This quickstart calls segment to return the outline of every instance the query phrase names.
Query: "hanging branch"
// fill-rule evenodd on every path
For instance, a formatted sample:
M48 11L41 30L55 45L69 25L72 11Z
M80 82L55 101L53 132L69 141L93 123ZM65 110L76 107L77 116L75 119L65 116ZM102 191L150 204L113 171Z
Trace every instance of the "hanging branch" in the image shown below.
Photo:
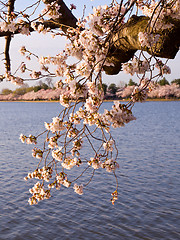
M136 102L142 102L146 100L148 92L153 88L155 84L153 80L159 76L170 73L170 68L164 63L154 56L163 56L162 49L173 43L168 40L175 37L174 46L164 49L164 56L174 57L178 49L180 39L178 35L179 21L175 13L176 20L169 18L171 24L161 27L165 20L164 15L160 15L167 6L165 5L160 8L157 13L155 8L153 17L135 16L131 16L134 9L131 5L138 1L132 1L128 0L125 5L119 4L108 7L101 6L93 10L94 14L90 15L89 19L82 19L77 23L78 28L71 29L66 32L66 36L70 39L70 43L66 45L63 51L54 57L50 56L38 58L42 71L47 72L48 65L55 65L55 72L56 76L65 78L58 81L56 85L60 93L60 103L63 108L58 117L54 117L50 123L44 122L45 131L35 136L31 134L28 136L21 134L19 139L24 143L36 145L39 140L38 138L44 134L44 143L41 150L35 146L32 150L32 157L39 159L38 168L33 172L28 173L24 180L35 178L43 181L38 181L30 191L32 195L29 199L29 205L35 204L39 201L50 198L50 190L55 187L58 189L62 186L69 188L74 181L73 189L78 195L83 195L83 189L89 184L93 177L96 169L103 169L114 174L116 182L116 188L112 195L111 201L113 205L118 196L118 183L115 171L119 167L118 160L118 149L111 133L111 128L119 128L136 119L131 111ZM131 96L131 100L126 104L121 104L120 101L115 101L111 110L105 109L102 114L100 107L102 105L104 96L103 92L101 75L103 67L108 72L113 69L117 72L121 69L121 63L123 63L123 70L132 75L136 74L140 80L139 85L134 88ZM60 0L55 2L44 0L45 3L52 3L43 10L44 17L49 10L48 16L52 17L51 23L59 23L65 15L65 22L66 20L65 11L58 15L59 7L56 3L63 4ZM79 184L80 178L89 168L93 168L93 172L88 183L83 184L84 180ZM69 181L70 174L66 170L70 170L79 166L78 176L75 180ZM43 72L32 71L32 78L37 78L43 76ZM24 45L20 50L21 55L31 54ZM146 57L142 50L150 53L150 57ZM137 50L141 50L139 57L134 55ZM16 83L22 84L19 79L11 79ZM78 59L68 64L75 55ZM39 32L44 30L44 26L40 26ZM88 147L85 155L83 146ZM133 55L132 62L127 62ZM81 168L81 164L89 165ZM37 18L32 26L36 25ZM89 29L84 26L90 25ZM108 63L114 63L115 67L110 64ZM178 5L176 10L180 10ZM110 74L115 74L112 70ZM25 65L22 70L26 69ZM177 20L177 24L173 22ZM160 71L158 75L156 71ZM170 17L175 15L170 14Z

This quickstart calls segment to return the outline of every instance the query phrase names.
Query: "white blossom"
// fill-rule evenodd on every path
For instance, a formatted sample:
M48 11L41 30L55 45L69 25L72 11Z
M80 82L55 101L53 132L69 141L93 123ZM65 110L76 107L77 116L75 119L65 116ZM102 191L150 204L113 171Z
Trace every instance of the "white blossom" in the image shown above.
M80 185L74 184L74 188L73 186L74 190L74 192L75 192L80 195L84 194L83 193L83 185L82 184Z

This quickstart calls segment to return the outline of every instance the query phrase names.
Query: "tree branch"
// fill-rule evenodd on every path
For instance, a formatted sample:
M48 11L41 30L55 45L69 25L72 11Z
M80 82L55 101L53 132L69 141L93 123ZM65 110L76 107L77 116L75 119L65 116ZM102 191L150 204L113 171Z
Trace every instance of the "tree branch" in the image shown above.
M10 61L9 49L10 49L11 36L6 36L5 39L5 53L4 51L5 57L5 62L6 72L9 72L11 68Z
M60 7L60 9L58 11L60 14L59 18L55 19L55 21L57 24L61 24L63 25L62 28L63 31L66 31L67 27L74 27L75 29L77 21L76 17L72 14L72 12L66 5L63 1L64 0L57 0L56 2ZM45 4L49 4L55 1L53 0L45 0L43 1Z
M58 0L56 1L60 7L59 11L60 15L59 18L54 19L50 19L43 22L43 24L45 27L46 28L55 29L61 26L63 31L67 31L65 30L69 27L76 27L77 18L76 20L76 18L62 0ZM18 34L19 32L17 29L14 33L7 31L0 31L0 37L8 36L11 35ZM49 4L55 1L53 0L44 0L45 5L46 4ZM34 30L35 29L31 28L30 23L26 23L27 25L29 24L29 28L30 32L33 32ZM37 22L37 26L39 24L42 24L42 22ZM10 2L15 2L15 0L10 0ZM11 11L12 13L12 10L15 8L12 8ZM61 25L62 23L62 27Z
M10 57L9 53L11 38L11 34L7 35L9 36L5 36L5 52L4 50L5 58L5 62L6 72L9 72L11 67L10 62ZM8 9L7 7L8 13L8 22L12 21L11 20L11 14L14 10L14 8L15 0L9 0L8 3Z
M148 53L157 57L165 58L174 59L176 55L179 50L180 44L180 20L169 19L169 23L174 25L166 29L159 30L155 32L152 31L152 33L161 35L159 39L156 46L151 49L147 47L142 48L140 43L138 37L139 32L145 32L150 20L148 17L142 16L137 16L133 15L125 25L118 31L114 35L112 39L112 45L109 52L108 57L108 62L114 63L115 67L104 67L105 72L110 75L117 74L121 69L121 64L126 62L132 58L137 50L143 50L148 52Z
M66 32L67 28L70 27L76 27L76 24L77 20L75 17L62 0L58 0L57 2L60 6L59 12L60 14L59 18L58 18L54 20L51 19L47 21L43 22L43 24L45 27L46 28L55 29L59 27L60 27L61 24L63 24L61 27L64 32ZM17 30L13 33L9 31L1 31L0 33L0 37L5 37L6 42L5 43L5 50L4 52L5 56L5 60L6 72L10 71L11 68L9 51L10 49L11 36L15 34L17 34L20 32ZM15 0L9 0L7 5L8 15L8 22L12 21L11 20L11 14L14 10L14 6ZM55 1L53 0L45 0L44 3L49 4ZM30 26L30 22L29 24L29 28L30 32L33 32L35 30ZM42 22L37 22L37 27L38 25L38 24L42 24Z

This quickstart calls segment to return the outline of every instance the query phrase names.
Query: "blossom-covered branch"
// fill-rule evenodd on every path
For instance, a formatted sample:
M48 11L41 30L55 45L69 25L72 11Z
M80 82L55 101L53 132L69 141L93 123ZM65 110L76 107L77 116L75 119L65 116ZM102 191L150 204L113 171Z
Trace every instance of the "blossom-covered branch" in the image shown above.
M30 28L41 34L51 33L52 37L65 36L68 40L63 51L58 51L56 55L40 56L23 46L19 51L27 60L34 58L39 66L39 70L34 70L31 64L21 63L14 75L8 70L3 76L9 81L21 86L24 82L24 78L17 75L27 73L33 80L49 76L57 78L56 87L60 95L60 102L62 109L58 116L53 117L51 122L45 123L43 132L35 136L32 132L29 136L21 133L20 138L23 143L36 144L32 151L32 156L40 160L34 172L29 172L25 180L35 178L39 180L30 190L32 197L28 200L31 205L45 199L49 199L53 188L59 188L63 186L70 188L71 184L74 184L73 188L76 193L82 195L86 187L92 180L97 171L104 169L114 174L116 187L112 194L111 202L114 203L118 196L118 181L115 171L119 167L118 158L118 149L110 129L122 127L136 119L132 111L135 103L145 101L148 93L154 86L159 77L171 73L166 60L162 61L159 57L165 56L169 58L174 57L179 47L179 36L174 40L176 45L166 50L169 41L178 31L180 0L163 1L123 0L119 3L114 1L110 5L99 6L93 9L92 13L77 20L67 8L63 1L48 1L44 0L45 6L40 15L32 20L30 15L26 15L25 11L17 13L11 13L11 21L7 22L8 14L3 13L1 17L0 30L12 34L17 32L30 36ZM104 97L102 81L103 71L111 74L118 73L121 68L125 72L132 75L137 75L139 82L133 91L129 102L125 105L116 100L111 109L101 109ZM70 173L77 167L81 170L76 177L72 177ZM83 146L89 146L89 155L83 156ZM47 26L47 22L59 27L55 31ZM144 16L132 15L135 10L143 12ZM39 139L43 138L43 144L39 147ZM88 169L92 169L91 176L87 174ZM71 5L71 10L75 9L75 5ZM35 9L37 5L32 5ZM82 177L86 176L86 180Z

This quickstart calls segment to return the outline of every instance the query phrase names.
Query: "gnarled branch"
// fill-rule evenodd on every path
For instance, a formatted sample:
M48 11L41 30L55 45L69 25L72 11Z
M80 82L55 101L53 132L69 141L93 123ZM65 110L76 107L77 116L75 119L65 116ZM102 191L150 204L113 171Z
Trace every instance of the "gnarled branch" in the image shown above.
M142 48L140 43L138 37L139 32L145 32L150 20L148 17L142 16L137 16L133 15L125 25L118 31L113 35L112 41L112 45L109 52L108 57L109 62L114 63L114 67L104 67L105 72L110 75L117 74L121 69L121 64L126 62L131 59L137 50L142 50L146 51L151 54L153 53L154 56L164 58L174 59L179 49L180 43L180 20L169 19L169 23L172 23L172 26L168 28L156 31L155 34L159 34L160 36L156 46L151 49L147 47Z

